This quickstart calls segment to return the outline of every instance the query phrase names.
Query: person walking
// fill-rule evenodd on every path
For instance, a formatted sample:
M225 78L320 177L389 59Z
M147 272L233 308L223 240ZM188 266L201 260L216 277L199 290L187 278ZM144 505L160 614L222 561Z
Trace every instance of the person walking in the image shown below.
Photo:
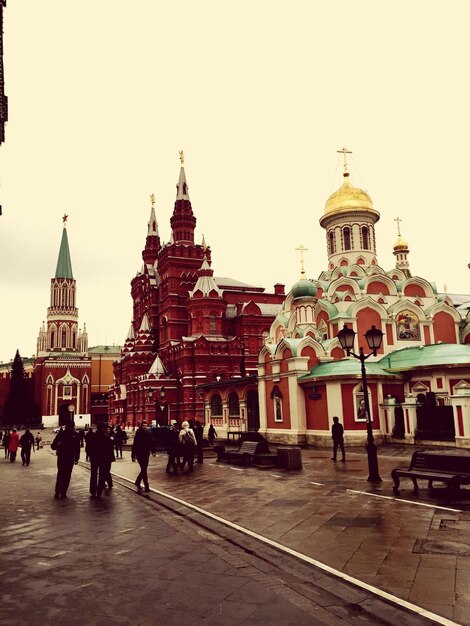
M123 446L125 434L120 425L117 425L114 434L114 446L116 458L123 458L122 454L123 450Z
M132 462L138 461L140 467L140 471L135 481L138 493L142 492L141 482L144 482L145 493L150 491L147 472L150 454L151 452L154 453L154 448L152 436L147 427L147 422L143 421L136 432L133 443L131 453Z
M23 466L29 466L30 462L31 452L32 447L34 447L34 438L31 432L27 428L24 433L20 438L19 443L21 447L21 457Z
M8 449L9 454L10 462L15 462L18 448L19 446L19 440L20 438L16 428L13 428L9 438Z
M112 462L115 460L114 449L114 442L110 435L110 427L106 424L100 424L94 437L92 449L92 454L98 470L98 479L96 489L96 496L91 496L100 499L106 484L107 483L110 490L113 485L112 479L110 471Z
M171 428L169 429L167 438L166 443L166 451L168 456L168 460L166 468L166 473L171 473L171 468L173 469L173 473L177 474L178 468L178 464L177 462L179 450L179 429L177 421L173 420L171 424Z
M215 439L217 436L217 434L214 427L212 423L211 423L209 427L208 434L208 438L209 444L212 448Z
M345 463L345 452L343 434L344 436L344 430L343 426L339 422L339 418L334 415L333 420L332 430L331 428L333 443L333 455L332 460L336 462L337 458L337 450L339 445L342 453L342 457L341 461Z
M183 458L182 463L182 470L187 463L189 472L193 472L194 457L197 443L194 431L190 427L188 421L183 421L181 427L179 434L179 440L181 453Z
M202 425L200 421L196 418L193 424L193 428L194 434L196 438L196 443L197 463L202 465L203 461L203 434L204 430Z
M4 447L4 454L5 458L9 458L9 449L10 433L6 430L3 435L2 443Z
M87 431L86 435L85 436L85 449L86 461L90 460L90 456L89 454L92 444L93 437L95 433L92 427L90 427Z
M54 499L66 499L69 485L74 464L77 464L80 456L80 439L78 434L75 430L73 422L68 422L65 427L58 432L51 445L51 449L56 451L57 457L57 474Z

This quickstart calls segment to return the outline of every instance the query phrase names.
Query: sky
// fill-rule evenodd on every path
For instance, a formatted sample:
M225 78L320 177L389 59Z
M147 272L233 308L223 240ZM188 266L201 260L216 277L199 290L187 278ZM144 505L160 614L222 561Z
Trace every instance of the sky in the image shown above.
M286 284L286 293L300 276L299 244L306 246L305 269L309 278L317 278L327 266L325 231L318 225L327 199L342 184L342 146L350 148L351 183L368 191L382 219L375 226L378 262L386 271L394 267L393 245L397 238L396 217L401 217L401 234L409 243L410 272L436 283L439 291L470 294L469 213L466 193L470 154L468 67L470 7L468 0L441 1L311 0L237 0L126 1L122 0L10 0L4 10L4 72L9 111L5 142L0 148L0 325L0 361L10 361L18 348L23 357L34 355L39 328L46 316L60 246L63 213L69 214L67 227L81 326L86 322L90 345L123 344L133 316L129 282L141 266L153 192L161 240L168 241L179 172L179 150L184 150L189 194L197 221L195 240L211 246L213 274L271 288L278 282Z

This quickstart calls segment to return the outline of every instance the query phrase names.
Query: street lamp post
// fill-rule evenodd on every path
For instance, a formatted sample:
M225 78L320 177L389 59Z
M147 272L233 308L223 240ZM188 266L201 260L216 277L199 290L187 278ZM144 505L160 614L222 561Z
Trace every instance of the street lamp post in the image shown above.
M344 325L343 329L339 331L337 336L340 342L341 346L346 352L348 356L352 355L356 359L360 360L361 364L362 385L364 393L364 404L366 413L367 435L367 443L366 447L368 458L368 464L369 474L368 481L374 483L383 482L379 474L377 455L377 448L374 441L372 426L365 364L365 360L373 355L376 356L382 342L383 333L373 325L365 334L366 340L371 351L369 354L365 355L362 347L359 347L359 355L355 354L353 350L356 332Z
M162 385L160 389L160 403L161 415L161 419L163 422L163 417L164 407L163 403L166 392L165 387Z

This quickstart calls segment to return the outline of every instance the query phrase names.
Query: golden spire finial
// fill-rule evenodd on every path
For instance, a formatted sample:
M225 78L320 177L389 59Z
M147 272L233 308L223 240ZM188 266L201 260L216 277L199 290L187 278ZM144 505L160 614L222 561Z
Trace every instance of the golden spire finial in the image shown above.
M296 250L300 251L301 263L301 279L305 278L304 261L304 254L303 256L304 251L308 251L309 250L302 245L304 244L301 244Z
M150 196L152 207L153 209L155 205L155 195L153 192Z
M400 222L403 221L401 218L397 217L398 218L393 218L395 219L393 220L397 222L398 236L399 237L401 237L400 226Z
M202 234L202 246L204 254L206 252L207 246L205 240L204 234Z
M68 218L68 215L64 213L63 217L62 217L64 229L66 226L66 222Z
M352 151L345 147L341 148L343 149L337 151L337 153L342 153L343 155L344 163L343 165L344 169L343 176L347 177L349 174L348 164L347 157L348 154L352 154Z
M184 154L183 150L181 150L179 152L179 156L182 167L184 164Z

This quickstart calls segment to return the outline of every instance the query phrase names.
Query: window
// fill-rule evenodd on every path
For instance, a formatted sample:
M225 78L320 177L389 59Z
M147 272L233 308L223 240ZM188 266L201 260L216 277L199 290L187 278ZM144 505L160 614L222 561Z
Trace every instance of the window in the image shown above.
M62 331L61 340L61 345L63 348L66 347L66 341L67 335L65 330Z
M369 235L368 228L365 226L363 226L362 229L362 237L363 249L368 250L369 248Z
M333 254L335 252L334 239L334 233L331 231L329 234L330 253L331 254Z
M355 407L355 421L362 422L367 422L367 411L366 413L364 394L362 384L356 388L354 395ZM368 397L369 403L369 407L372 408L372 401L371 394L369 389ZM371 423L373 420L373 416L371 413L370 419Z
M239 417L240 413L240 409L238 393L232 392L229 396L228 404L229 408L229 416L238 417Z
M344 250L351 250L351 237L350 230L347 226L343 231L344 246Z
M63 387L63 398L72 398L72 386L68 385Z
M215 333L216 331L216 319L215 315L211 315L210 320L210 331L211 333Z
M222 402L221 398L219 394L214 394L216 395L213 395L210 401L210 406L211 416L217 417L216 416L220 417L223 415Z
M283 412L282 399L282 395L279 389L276 384L271 393L271 397L273 401L274 421L277 422L283 422Z

